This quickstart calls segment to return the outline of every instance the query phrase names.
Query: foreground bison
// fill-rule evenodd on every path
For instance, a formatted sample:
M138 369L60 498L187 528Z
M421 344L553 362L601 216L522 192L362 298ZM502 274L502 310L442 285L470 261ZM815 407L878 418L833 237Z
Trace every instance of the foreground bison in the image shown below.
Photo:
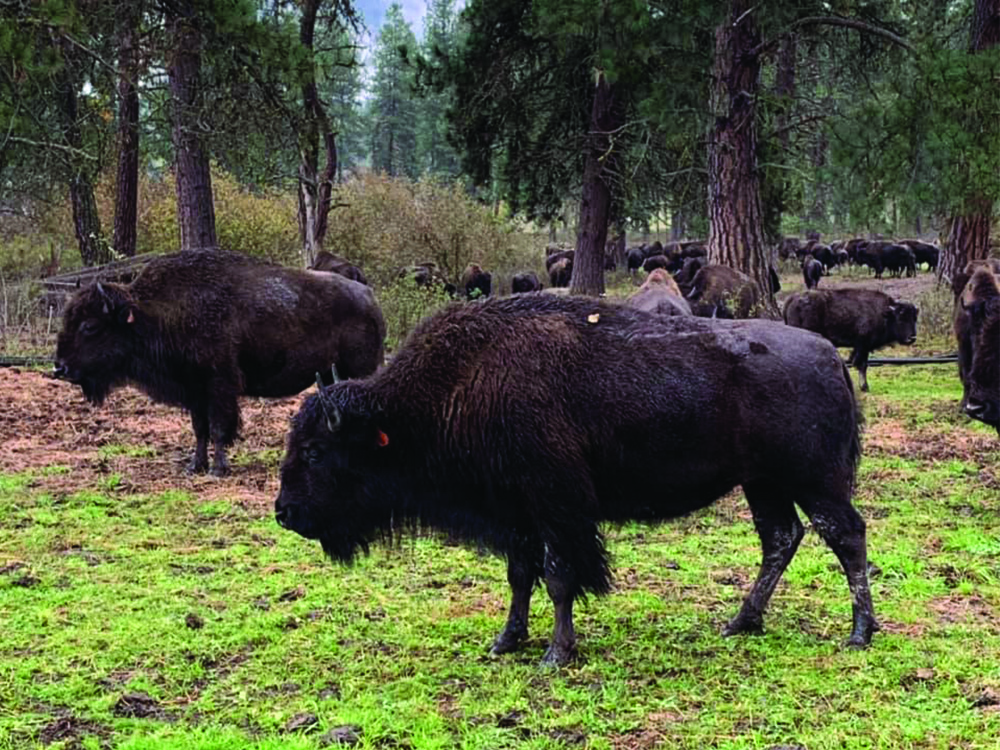
M868 359L871 352L892 343L912 344L916 337L917 308L909 303L895 301L883 292L861 289L844 289L840 290L816 290L790 295L783 312L786 324L819 333L838 347L853 347L849 362L857 367L862 390L868 391L867 374Z
M685 316L661 317L585 298L539 294L488 300L475 306L452 306L421 323L392 362L369 379L339 383L309 398L293 421L275 509L279 524L319 543L332 559L347 563L377 540L390 540L407 530L432 529L488 547L506 557L512 600L506 625L492 645L494 654L513 651L527 638L529 603L535 585L543 580L555 608L555 628L545 661L561 665L577 650L571 609L578 596L608 593L612 576L600 524L641 520L653 523L705 507L739 484L745 492L764 551L760 574L726 634L761 631L763 609L804 534L795 506L803 510L843 564L854 606L851 645L866 645L877 628L867 582L865 524L850 502L860 447L858 415L850 379L834 348L818 336L766 321L708 321Z
M235 440L240 422L238 395L277 397L295 395L314 381L316 371L329 372L331 364L356 377L372 373L383 360L384 321L369 287L334 274L285 268L223 251L193 251L154 258L130 285L97 284L79 292L67 306L57 348L55 375L81 386L86 399L100 405L114 387L133 383L157 401L188 409L198 443L190 469L198 472L208 469L208 441L214 444L213 474L222 475L228 470L225 449Z
M955 331L959 344L959 371L963 386L962 405L968 416L995 427L1000 435L1000 276L988 263L975 268L956 306Z

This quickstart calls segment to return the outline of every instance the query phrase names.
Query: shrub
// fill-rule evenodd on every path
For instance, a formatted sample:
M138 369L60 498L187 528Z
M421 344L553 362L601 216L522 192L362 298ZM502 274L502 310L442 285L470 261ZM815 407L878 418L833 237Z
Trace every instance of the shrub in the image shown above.
M451 297L440 287L419 287L413 278L408 276L395 280L379 289L378 299L386 324L386 349L389 354L396 352L412 330L421 319L435 312L451 301Z

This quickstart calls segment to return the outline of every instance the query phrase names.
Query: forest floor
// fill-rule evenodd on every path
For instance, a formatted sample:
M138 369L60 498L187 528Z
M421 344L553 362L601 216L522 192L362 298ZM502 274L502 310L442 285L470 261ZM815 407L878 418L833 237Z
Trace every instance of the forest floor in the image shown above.
M543 589L533 597L531 638L517 655L491 659L486 648L503 623L508 597L504 564L495 558L425 537L373 553L349 569L330 564L316 545L278 528L271 515L288 422L302 399L243 400L244 436L232 452L233 474L225 479L187 476L183 468L194 445L188 417L127 388L115 392L100 409L86 405L78 389L31 369L0 369L0 748L311 749L339 743L368 748L853 748L994 748L1000 744L1000 446L996 432L958 414L960 387L952 364L883 368L870 373L872 392L860 396L867 424L855 503L868 524L873 594L882 629L865 652L842 647L850 626L850 596L835 557L810 530L773 597L762 637L722 638L720 629L737 610L759 565L759 544L740 493L672 524L607 529L617 589L577 607L581 658L561 671L539 667L553 616ZM894 291L902 299L925 299L936 293L926 273ZM951 345L944 335L881 354L942 353Z

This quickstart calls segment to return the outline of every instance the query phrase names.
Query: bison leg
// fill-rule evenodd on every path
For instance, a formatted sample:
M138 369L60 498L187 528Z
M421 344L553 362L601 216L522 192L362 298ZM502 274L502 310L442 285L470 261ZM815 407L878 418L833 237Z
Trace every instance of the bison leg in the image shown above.
M576 640L572 611L573 602L578 591L576 576L572 568L546 544L544 565L546 588L555 609L555 621L552 639L542 661L544 665L562 666L567 664L577 655Z
M760 538L763 551L762 563L757 578L736 617L728 623L722 634L728 636L743 633L759 633L763 631L763 612L781 576L795 553L804 534L804 529L791 501L786 501L779 495L758 486L748 487L743 488L751 508L756 529Z
M867 378L867 373L868 361L870 353L867 349L860 348L855 350L853 357L854 359L853 365L857 368L859 375L860 389L865 392L869 392L869 388Z
M867 575L867 556L865 522L847 500L838 499L832 500L828 497L806 497L799 503L810 519L815 529L837 556L846 575L852 599L853 628L847 644L852 647L864 647L870 643L873 633L879 629L874 613Z
M190 413L192 424L196 438L196 446L194 456L187 468L188 473L204 473L209 469L208 456L208 443L210 435L208 412L207 408L199 405L192 408Z
M534 546L528 542L509 552L507 558L508 562L507 577L512 593L511 605L505 626L492 645L490 652L495 655L514 652L528 636L528 619L532 592L542 573L542 549L540 541L535 540Z
M214 448L213 465L211 471L213 475L221 477L227 475L230 469L226 454L226 448L234 442L238 433L240 418L237 398L234 393L221 389L213 394L209 411L210 432Z

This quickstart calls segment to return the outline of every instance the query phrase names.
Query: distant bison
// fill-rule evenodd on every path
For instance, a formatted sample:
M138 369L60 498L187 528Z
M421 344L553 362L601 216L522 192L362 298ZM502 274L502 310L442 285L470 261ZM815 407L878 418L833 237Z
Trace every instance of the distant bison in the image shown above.
M784 319L788 325L813 331L823 336L838 347L853 347L849 362L857 367L862 390L868 391L867 373L868 359L871 352L892 343L911 344L915 341L918 310L912 304L895 301L883 292L861 289L817 290L790 295L784 310Z
M670 260L666 255L661 254L648 257L644 262L642 267L646 273L650 273L656 269L667 269L670 265Z
M322 271L336 273L349 279L363 284L368 285L368 281L361 269L347 260L334 255L326 251L320 251L317 255L315 261L310 267L311 270Z
M813 289L817 288L823 275L823 265L817 260L808 254L803 261L802 266L803 277L807 289Z
M638 247L631 247L626 252L626 263L628 271L634 275L637 270L641 268L645 259L645 255L642 248Z
M190 470L205 471L208 467L208 441L214 444L213 474L223 474L228 470L225 449L234 441L240 424L239 395L277 397L295 395L315 381L316 371L328 373L334 363L347 378L369 375L382 363L385 325L370 288L334 274L286 268L223 251L193 251L154 258L130 285L96 284L77 293L67 306L57 348L55 375L81 386L86 399L100 405L114 387L133 383L157 401L188 409L198 443Z
M475 262L468 265L463 273L460 283L460 287L466 298L471 300L490 296L492 287L492 275Z
M914 254L916 263L919 265L926 263L930 271L936 270L939 263L940 253L940 249L935 245L915 239L904 239L899 243L910 248Z
M995 427L1000 435L1000 269L996 270L987 262L975 268L956 306L955 331L959 346L959 371L963 386L962 406L969 416Z
M348 563L374 542L429 528L486 547L505 557L512 600L506 624L492 646L493 653L514 652L527 638L530 597L541 580L555 608L555 628L544 661L564 665L576 652L572 605L582 594L606 594L611 586L610 565L600 524L639 520L654 523L705 507L738 485L743 487L763 549L761 571L726 634L761 631L765 606L805 532L795 509L801 508L841 562L850 588L853 617L850 645L866 646L877 628L867 581L865 523L850 503L860 449L858 412L849 376L833 347L819 337L769 321L708 321L685 316L661 317L587 298L537 294L487 300L475 306L451 306L422 322L389 365L368 379L338 383L308 398L293 421L275 507L277 522L320 545L333 560Z
M522 293L527 293L541 290L542 286L537 276L534 272L530 271L517 274L512 278L511 285L511 290L513 294Z
M625 303L629 307L647 312L663 315L692 315L690 306L681 293L677 285L668 272L662 269L654 269L644 283Z
M905 271L908 277L916 276L916 262L914 252L905 245L889 243L881 247L880 253L883 269L890 271L890 276L901 277Z
M457 294L457 288L455 284L451 283L434 262L429 261L400 269L398 279L411 278L417 287L428 289L439 289L453 297Z
M560 259L549 267L550 287L568 287L571 281L573 268L573 259L571 257Z

